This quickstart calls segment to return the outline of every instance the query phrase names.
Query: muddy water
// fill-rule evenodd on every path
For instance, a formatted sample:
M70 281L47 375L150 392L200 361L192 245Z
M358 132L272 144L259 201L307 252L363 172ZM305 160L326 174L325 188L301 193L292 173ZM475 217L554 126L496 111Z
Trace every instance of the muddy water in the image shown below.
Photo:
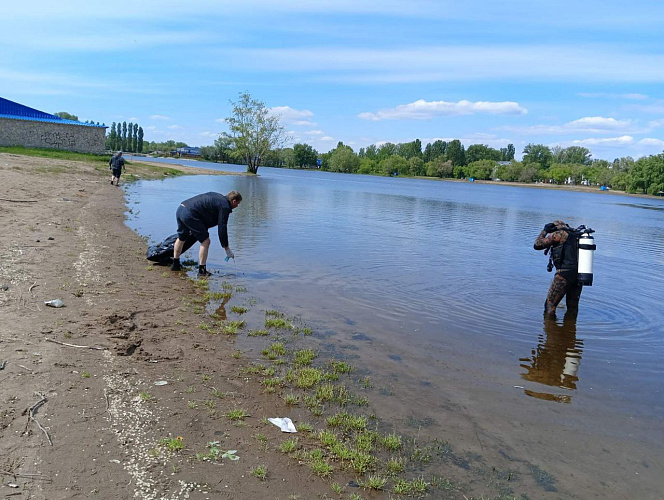
M664 200L503 186L383 178L261 168L259 177L190 177L138 183L127 187L131 213L128 225L155 241L175 231L174 212L180 201L199 192L239 190L246 199L231 217L229 233L236 260L225 264L220 246L213 242L209 266L241 278L265 306L300 315L314 328L326 353L355 360L375 386L371 398L397 426L415 426L468 452L529 462L555 477L556 492L530 498L660 498L664 465L664 405L661 358L664 353ZM552 275L546 272L547 258L531 246L542 225L554 219L563 219L571 225L587 224L596 230L595 283L583 291L578 317L572 318L561 306L557 320L543 321L542 306Z

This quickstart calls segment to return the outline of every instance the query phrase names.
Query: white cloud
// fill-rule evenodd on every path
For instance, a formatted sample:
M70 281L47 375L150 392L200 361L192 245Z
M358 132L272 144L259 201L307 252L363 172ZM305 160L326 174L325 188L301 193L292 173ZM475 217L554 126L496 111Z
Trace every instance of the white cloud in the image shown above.
M631 120L618 120L611 118L596 116L594 117L585 117L560 125L537 125L529 127L515 127L509 126L503 127L500 129L527 134L550 134L557 135L585 133L590 134L617 133L637 133L638 131L636 127Z
M323 136L325 137L322 137L318 140L325 141L332 141L336 140L332 137L328 136Z
M632 100L644 100L648 98L648 96L644 94L636 93L630 93L620 94L610 93L598 92L596 93L579 93L578 95L582 97L595 98L623 99Z
M644 113L653 114L664 114L664 101L660 100L651 104L637 105L633 105L629 106L629 109Z
M400 105L393 109L381 110L375 113L369 112L359 113L358 118L371 121L412 119L428 120L441 116L468 115L473 114L499 114L522 115L527 113L526 109L511 101L497 102L478 101L474 102L463 100L456 102L418 100L412 103Z
M151 115L150 118L156 120L170 120L171 118L167 116L163 115L155 114L156 115Z
M643 138L645 139L641 139L638 143L641 145L648 145L657 146L663 148L664 148L664 140L653 138Z
M514 44L506 45L487 44L469 45L426 45L397 49L370 49L359 47L320 46L303 48L254 49L228 48L214 49L209 60L220 60L246 71L272 72L305 74L311 80L350 83L388 83L458 81L543 81L548 83L564 81L585 82L664 82L664 73L660 69L664 64L664 54L655 52L642 52L611 43L579 45L571 44L531 45ZM616 71L622 67L629 67L631 71Z
M314 122L304 120L300 120L298 121L292 122L291 125L306 126L313 126L318 125Z
M579 140L573 140L572 143L576 145L623 145L632 144L634 141L633 137L628 135L624 135L624 136L608 138L590 138Z
M305 135L312 136L316 136L323 135L323 132L320 130L312 130L310 131L306 131L302 133Z
M282 120L288 121L292 121L301 119L305 118L309 118L313 116L313 112L306 110L299 110L292 108L289 106L280 106L276 107L269 108L270 113L274 115L280 116Z
M211 138L215 139L218 138L219 134L220 133L216 132L204 131L205 132L200 132L199 135L206 138Z
M170 125L166 128L171 129L182 129L182 127L178 125L177 125L173 124L175 125Z

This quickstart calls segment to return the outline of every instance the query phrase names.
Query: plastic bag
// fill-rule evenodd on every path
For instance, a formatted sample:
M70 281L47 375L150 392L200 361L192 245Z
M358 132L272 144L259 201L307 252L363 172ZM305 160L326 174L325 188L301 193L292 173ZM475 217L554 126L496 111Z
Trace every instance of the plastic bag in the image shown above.
M173 234L168 237L158 244L150 245L147 250L146 255L147 260L162 264L169 264L173 261L174 245L177 238L177 234ZM182 253L186 252L197 241L195 237L191 236L184 242Z

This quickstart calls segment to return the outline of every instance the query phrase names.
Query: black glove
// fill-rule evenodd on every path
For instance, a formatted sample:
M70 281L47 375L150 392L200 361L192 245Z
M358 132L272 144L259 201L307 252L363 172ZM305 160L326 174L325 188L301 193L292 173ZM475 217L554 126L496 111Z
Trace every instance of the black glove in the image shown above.
M548 223L543 227L544 232L549 233L550 233L554 232L558 230L557 226L553 223Z

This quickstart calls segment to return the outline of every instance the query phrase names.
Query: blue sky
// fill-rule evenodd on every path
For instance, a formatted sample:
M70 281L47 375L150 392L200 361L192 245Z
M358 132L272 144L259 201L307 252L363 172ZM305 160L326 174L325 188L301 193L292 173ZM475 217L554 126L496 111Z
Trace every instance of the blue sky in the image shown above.
M197 146L208 145L226 128L223 120L240 92L247 91L280 114L293 143L305 142L325 153L341 141L357 150L371 144L460 139L466 145L479 143L498 148L514 143L519 158L526 143L588 147L597 159L662 153L664 144L664 2L647 0L623 1L514 0L482 1L307 0L180 1L71 0L62 2L36 0L3 5L3 28L0 34L0 96L47 112L68 111L83 120L137 122L144 128L146 140L161 141L171 139Z

